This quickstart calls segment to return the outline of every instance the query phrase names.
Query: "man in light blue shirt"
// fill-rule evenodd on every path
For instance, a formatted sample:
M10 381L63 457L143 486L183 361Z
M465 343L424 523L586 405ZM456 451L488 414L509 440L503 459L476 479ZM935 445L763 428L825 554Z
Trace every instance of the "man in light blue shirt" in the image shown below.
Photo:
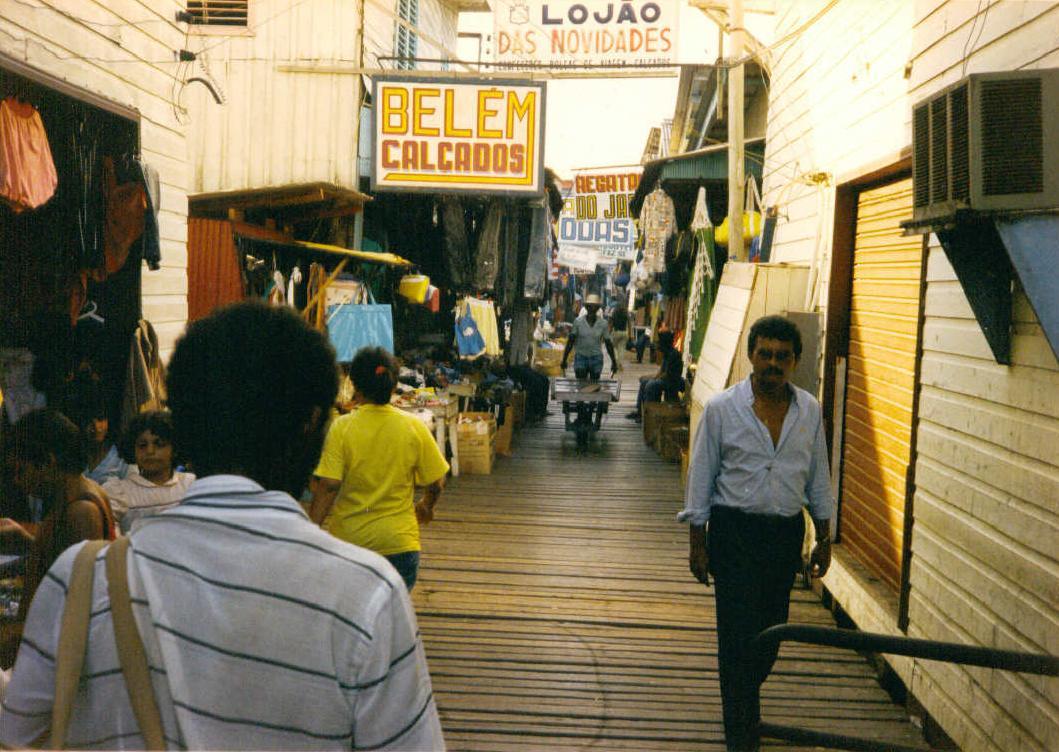
M714 574L718 637L718 659L727 750L757 750L760 715L760 686L770 672L778 651L756 656L749 647L759 631L787 621L791 586L800 566L804 528L803 507L807 507L814 522L816 542L810 565L811 575L821 578L830 565L830 523L832 508L827 453L820 405L812 395L788 382L802 351L800 332L792 322L777 315L756 320L748 335L748 351L753 370L751 376L711 399L706 405L692 448L685 507L677 519L690 524L690 569L698 580L708 585L710 571Z

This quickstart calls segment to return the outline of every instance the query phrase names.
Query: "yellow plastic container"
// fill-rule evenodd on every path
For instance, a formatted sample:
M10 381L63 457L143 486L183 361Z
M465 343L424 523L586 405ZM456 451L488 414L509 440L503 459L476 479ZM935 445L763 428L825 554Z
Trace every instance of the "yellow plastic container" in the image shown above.
M744 243L748 243L754 238L760 235L763 226L761 214L757 212L744 212L743 217L743 237ZM715 242L720 245L727 246L729 233L728 218L726 217L721 224L715 230Z
M421 304L426 300L427 290L430 284L430 280L428 276L424 275L405 275L400 279L398 291L401 296L414 303Z

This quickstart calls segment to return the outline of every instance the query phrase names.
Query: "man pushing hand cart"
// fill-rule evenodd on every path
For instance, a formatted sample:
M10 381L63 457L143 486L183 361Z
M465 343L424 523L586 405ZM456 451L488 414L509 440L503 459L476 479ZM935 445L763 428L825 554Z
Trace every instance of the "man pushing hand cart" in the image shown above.
M612 376L616 374L619 368L612 342L608 323L599 314L602 302L599 294L589 294L585 300L585 315L575 319L562 357L561 368L566 373L570 351L574 352L574 368L576 379L555 379L552 386L552 398L562 402L566 430L575 431L578 448L583 451L587 448L591 434L599 430L603 415L607 412L610 402L619 400L620 382L616 380L600 381L603 365L603 346L605 346L612 363Z

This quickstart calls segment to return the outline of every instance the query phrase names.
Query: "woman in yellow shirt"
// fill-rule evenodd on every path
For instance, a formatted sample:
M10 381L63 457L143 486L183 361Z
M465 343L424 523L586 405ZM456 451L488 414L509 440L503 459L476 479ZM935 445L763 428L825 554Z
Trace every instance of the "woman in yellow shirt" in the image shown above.
M380 554L389 560L411 590L416 580L420 550L419 524L431 521L449 467L428 429L419 419L392 406L389 402L397 383L398 367L393 357L382 348L365 348L357 353L349 370L356 392L356 409L331 423L316 472L310 517L336 537ZM417 505L414 500L415 486L426 486L423 498Z

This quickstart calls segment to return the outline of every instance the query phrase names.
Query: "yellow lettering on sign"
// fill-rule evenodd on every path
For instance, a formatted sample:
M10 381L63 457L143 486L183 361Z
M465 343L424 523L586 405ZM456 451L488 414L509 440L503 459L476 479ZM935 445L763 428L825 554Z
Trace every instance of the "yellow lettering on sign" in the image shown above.
M408 130L408 100L407 89L401 88L382 87L382 133L405 135ZM397 117L397 125L393 124L393 116ZM399 102L397 106L392 105L395 98Z
M435 108L424 105L423 100L428 97L434 98L440 96L440 90L435 88L417 89L413 93L413 134L419 136L436 136L440 135L440 130L435 127L424 126L422 121L424 116L432 115L436 112Z
M499 113L499 109L491 109L488 105L490 100L503 99L503 93L496 89L480 90L478 96L478 137L483 138L493 138L498 139L503 137L503 130L487 128L486 121L490 118L494 117Z
M528 116L535 114L535 98L536 92L532 91L527 92L524 99L520 103L516 91L510 91L508 95L507 110L507 130L506 135L509 140L514 137L516 120L526 120ZM528 137L533 138L532 117L528 125Z
M467 138L472 136L472 129L468 128L457 128L455 124L455 89L446 89L444 95L445 127L445 136L450 138L463 137Z

